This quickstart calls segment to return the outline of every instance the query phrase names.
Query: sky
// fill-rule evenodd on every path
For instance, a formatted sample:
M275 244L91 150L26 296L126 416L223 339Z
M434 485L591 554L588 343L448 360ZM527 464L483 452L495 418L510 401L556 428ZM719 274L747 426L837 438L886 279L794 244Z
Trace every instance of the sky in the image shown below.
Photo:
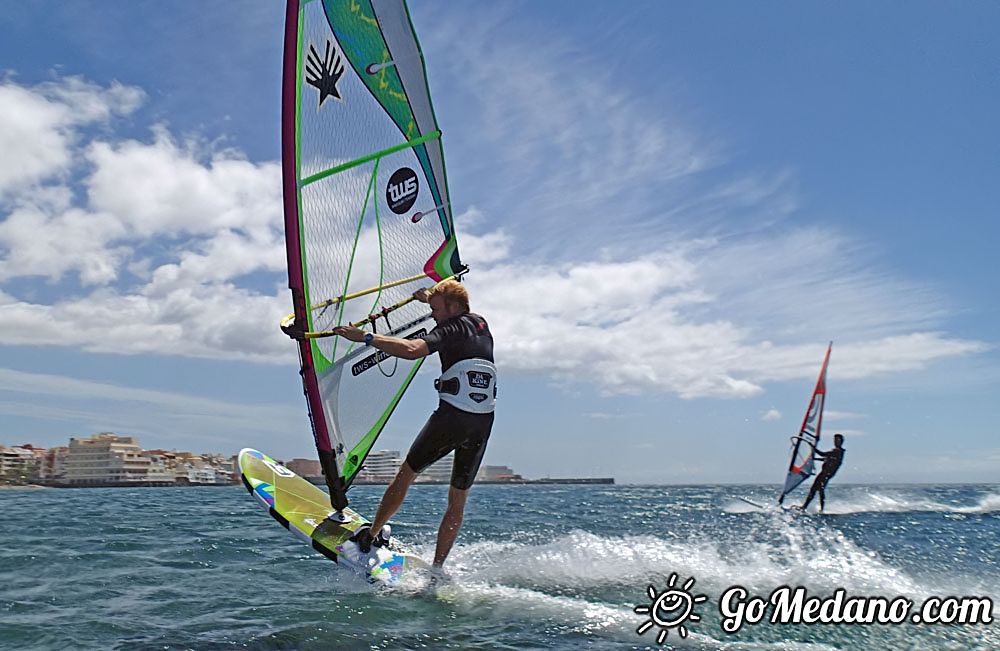
M456 3L414 0L410 4L443 137L452 202L473 309L490 320L502 387L486 463L509 465L527 477L610 476L623 483L773 483L784 479L790 437L798 431L828 342L833 340L823 441L839 430L847 440L840 482L1000 482L998 310L1000 218L1000 5L984 2L712 3ZM11 3L0 31L0 443L52 446L105 430L137 437L144 447L230 453L251 446L285 459L315 455L293 345L276 326L290 308L282 225L279 116L283 3L96 2ZM375 447L405 450L436 402L430 363L406 396Z

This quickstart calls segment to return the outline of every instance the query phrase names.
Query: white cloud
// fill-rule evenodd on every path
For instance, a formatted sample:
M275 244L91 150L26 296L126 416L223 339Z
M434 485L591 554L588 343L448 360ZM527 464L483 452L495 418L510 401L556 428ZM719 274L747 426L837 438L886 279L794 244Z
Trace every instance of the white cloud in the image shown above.
M86 182L90 204L95 210L115 215L137 236L145 238L165 234L175 235L182 234L210 235L223 230L239 230L258 237L266 235L281 224L281 187L280 168L276 163L254 164L233 151L201 152L196 141L180 146L161 126L154 130L154 141L149 144L132 140L121 143L95 142L88 147L87 158L94 170Z
M683 397L744 397L759 394L768 381L815 378L825 347L822 342L796 343L801 334L780 344L759 337L758 332L779 329L785 313L775 314L775 300L763 300L756 310L743 303L734 308L718 297L749 291L763 296L772 283L790 296L809 293L812 270L850 263L851 247L824 246L793 263L765 264L749 273L734 273L721 279L715 274L717 261L740 257L746 244L723 241L700 241L689 247L623 260L586 261L549 267L514 265L504 261L468 277L475 305L490 319L497 337L497 360L509 369L553 375L565 380L595 383L609 393L671 392ZM978 353L990 349L984 342L956 339L939 332L915 331L887 335L914 327L904 321L906 305L933 299L925 289L913 286L911 297L905 285L886 278L885 286L863 273L840 278L837 322L865 322L868 328L844 328L852 340L835 346L829 376L844 379L924 368L935 360ZM892 292L896 307L879 320L875 305ZM924 316L913 312L916 327L926 324ZM797 277L806 287L794 285Z
M769 381L815 377L825 338L837 338L830 376L852 378L923 368L934 360L982 352L986 344L953 338L935 329L949 308L933 291L873 270L870 251L828 230L803 228L733 237L651 239L636 251L596 247L557 259L525 256L524 237L494 223L487 211L471 208L458 217L463 258L475 268L468 278L475 308L489 318L497 337L497 355L506 372L534 373L598 386L607 393L672 393L685 398L758 395ZM0 337L10 344L74 346L94 352L148 353L275 362L288 361L290 344L274 325L287 310L279 167L276 163L252 163L234 151L212 151L196 141L180 142L159 126L150 142L102 140L76 143L66 159L80 162L87 204L77 207L68 188L51 184L19 197L0 224L0 282L27 275L57 280L73 272L86 289L37 303L0 291ZM568 145L583 137L574 122L569 134L551 133L571 171L557 170L544 178L569 188L573 178L599 184L613 199L639 178L669 180L698 168L697 155L685 149L662 168L653 164L655 151L620 166L624 180L595 179L591 162L572 155ZM132 106L136 93L113 102L116 93L73 81L56 93L5 85L40 102L81 102L82 114L98 121ZM560 82L548 72L528 70L523 61L512 61L519 74L501 80L514 95L515 112L534 111L527 98ZM708 198L738 210L781 192L765 184L732 182ZM569 89L604 112L612 106L635 120L639 106L601 92L589 81ZM648 141L618 135L638 151L651 146L661 154L665 135L654 124ZM568 230L563 219L560 243L586 237L581 227ZM47 129L62 136L71 122L52 119ZM547 135L527 126L528 142ZM262 272L268 280L243 283L245 277ZM608 129L626 128L614 118Z
M885 337L880 339L853 343L843 347L843 360L839 362L836 372L831 371L831 376L844 379L860 378L883 374L924 369L931 361L989 351L993 347L985 342L972 341L950 338L942 332L916 332L914 333Z
M35 92L70 109L66 118L66 124L81 125L97 122L108 122L115 114L122 115L131 114L143 104L146 98L145 92L137 87L124 85L114 80L105 88L77 76L62 78L56 81L42 83L35 88Z
M936 359L982 352L986 344L952 338L939 331L951 308L938 291L902 280L880 264L877 251L829 228L790 227L770 229L798 208L793 170L727 172L723 144L696 131L677 104L664 104L670 88L658 87L641 96L622 94L599 52L555 37L524 49L531 32L503 42L487 36L509 26L510 11L497 7L481 15L470 40L469 26L439 15L429 40L447 80L463 82L453 92L483 117L458 141L490 140L492 155L475 157L466 177L479 176L492 191L474 213L475 223L459 225L463 251L484 257L468 278L476 308L491 318L498 338L497 353L507 368L594 383L611 393L670 392L684 397L756 395L772 380L815 378L825 340L836 339L832 375L839 378L921 368ZM474 46L456 54L449 46L460 31ZM492 236L503 244L482 246Z
M507 8L497 7L480 12L473 24L443 13L437 16L424 41L440 73L451 83L450 95L477 120L457 120L447 126L460 150L466 142L475 142L461 177L488 187L481 208L499 216L515 230L528 229L535 236L521 246L557 257L609 243L641 240L649 231L662 236L670 207L677 204L687 180L719 163L715 145L704 141L678 117L672 106L624 90L615 79L599 49L550 34L522 33L517 38L497 39L493 36L511 29ZM458 37L469 46L456 51L452 45ZM488 144L489 155L482 155L483 143Z
M291 423L300 424L303 419L301 408L280 404L243 403L211 399L186 394L129 387L47 374L26 372L0 368L0 393L17 394L17 401L0 401L0 414L88 424L93 430L105 427L124 428L129 433L139 434L148 433L177 435L179 429L189 436L197 431L199 440L226 440L212 436L212 431L261 432L275 434L285 432Z
M31 138L56 144L46 152L63 152L31 174L49 183L22 188L10 200L0 222L0 281L36 276L54 283L71 274L86 291L64 290L48 301L31 302L0 291L0 335L7 344L75 345L89 351L136 353L143 352L263 360L287 359L287 342L275 326L289 303L279 288L285 267L279 166L275 163L255 164L244 159L238 152L205 150L196 140L180 145L162 128L155 128L152 142L88 140L76 127L134 110L143 95L140 90L113 84L106 90L77 78L26 88L8 81L0 87L0 117L9 112L13 122L33 111L44 114ZM259 272L274 273L273 285L263 294L258 286L241 286L240 278ZM72 171L87 200L79 206L65 176Z
M276 363L287 362L290 351L289 341L276 326L287 310L287 300L282 296L261 294L227 284L179 288L153 298L138 294L122 295L110 290L99 290L80 298L57 302L53 305L33 304L0 293L0 337L8 344L27 345L74 346L86 351L130 354L149 353L223 359L238 359Z
M473 207L455 218L457 230L460 234L460 250L462 261L473 269L479 265L494 263L504 259L511 255L512 238L502 229L492 230L478 236L467 230L482 225L483 219L482 214L477 208Z
M952 309L940 291L901 279L879 261L879 252L830 228L790 227L770 229L798 208L793 170L726 172L723 145L696 132L677 106L662 110L670 90L659 87L640 97L621 94L599 53L577 43L546 38L541 46L522 47L532 34L501 42L487 36L509 26L509 10L498 7L481 15L469 47L456 55L449 46L460 31L467 38L469 27L439 15L429 41L447 81L463 80L452 92L483 116L458 141L490 140L492 156L470 156L465 178L482 179L492 191L474 213L476 223L459 225L463 251L484 257L468 278L476 308L492 317L502 361L508 368L595 383L610 392L670 391L684 397L756 395L768 381L815 377L825 340L836 340L831 376L845 378L922 368L937 359L983 352L986 343L956 339L940 331ZM481 246L490 237L502 238L502 245Z
M6 152L0 159L0 199L18 194L44 180L67 171L75 155L73 149L78 136L75 129L89 124L107 122L114 114L125 115L137 109L146 96L141 89L113 82L106 89L75 76L30 87L21 86L9 78L0 81L0 151Z
M778 410L774 408L770 409L762 415L761 420L767 422L780 420L782 417L782 413Z
M144 96L141 90L114 83L105 89L74 77L29 88L8 81L0 86L0 141L36 142L34 150L24 153L28 160L6 171L0 168L0 191L6 178L12 182L46 178L75 169L88 199L86 206L73 206L71 190L64 185L29 186L16 193L0 228L0 281L20 276L44 276L53 282L74 271L83 285L106 284L117 279L122 268L153 274L153 285L145 293L159 293L183 285L227 281L259 270L282 272L285 265L281 213L280 169L277 163L255 164L233 151L207 151L195 140L180 146L162 127L155 128L152 143L129 140L122 142L88 141L74 128L135 110ZM144 246L157 254L159 259L143 259Z
M5 191L18 184L32 182L63 169L69 164L70 156L68 137L64 130L68 120L66 107L51 103L46 99L18 86L7 82L0 86L0 150L7 152L0 160L0 191ZM13 151L18 155L10 155Z
M0 260L0 282L14 277L39 276L55 281L70 272L77 272L83 285L104 284L116 279L120 264L128 257L128 249L110 244L126 233L120 221L108 214L92 213L74 207L50 214L43 208L25 203L9 213L6 219L0 223L0 243L7 251Z
M828 228L785 228L781 232L708 243L709 248L699 258L699 271L718 299L727 306L727 312L754 329L759 336L778 336L802 341L820 339L834 340L834 357L838 357L839 342L857 337L898 334L901 328L934 328L950 310L945 298L932 288L901 280L885 269L871 248Z

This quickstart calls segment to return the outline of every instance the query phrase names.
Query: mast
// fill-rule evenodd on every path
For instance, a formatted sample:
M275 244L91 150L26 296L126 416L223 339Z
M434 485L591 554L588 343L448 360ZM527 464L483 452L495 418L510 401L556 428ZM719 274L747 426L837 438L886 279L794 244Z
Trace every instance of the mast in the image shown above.
M286 8L282 81L281 122L283 200L288 275L296 322L303 324L308 323L308 308L306 304L299 213L297 127L299 24L300 0L288 0ZM325 416L314 366L310 339L299 342L300 373L306 398L310 423L322 471L329 491L332 507L339 512L348 506L346 488L340 478Z

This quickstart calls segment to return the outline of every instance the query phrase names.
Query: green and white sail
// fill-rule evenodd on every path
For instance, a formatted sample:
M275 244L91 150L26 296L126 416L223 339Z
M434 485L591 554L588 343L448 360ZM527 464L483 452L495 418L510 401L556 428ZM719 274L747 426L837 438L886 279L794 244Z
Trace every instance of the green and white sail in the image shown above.
M295 319L313 333L327 333L335 326L360 321L376 312L384 315L363 325L380 333L408 338L430 330L434 324L426 304L405 301L415 290L462 272L446 181L441 136L431 105L423 57L403 0L290 0L287 9L283 103L283 158L286 240ZM335 336L311 337L300 345L303 379L317 446L335 507L346 506L345 492L421 364L389 357L373 349Z

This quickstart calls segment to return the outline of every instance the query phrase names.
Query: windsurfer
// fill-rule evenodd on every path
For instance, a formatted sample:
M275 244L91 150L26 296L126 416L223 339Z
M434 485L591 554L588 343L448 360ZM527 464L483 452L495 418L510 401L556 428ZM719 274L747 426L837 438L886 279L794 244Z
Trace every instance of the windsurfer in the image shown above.
M362 342L392 356L412 360L439 353L443 375L434 383L439 392L440 403L414 441L405 460L384 494L371 526L359 529L354 538L363 552L368 552L372 544L384 544L383 527L401 506L409 488L420 472L449 453L455 452L447 506L438 534L433 566L441 567L450 552L462 523L468 492L480 467L493 424L496 389L496 371L493 361L493 338L485 319L471 312L467 289L456 280L448 279L437 284L430 290L419 290L413 294L415 299L429 304L436 326L427 334L409 339L369 333L351 326L337 326L333 333L355 342Z
M836 473L842 463L845 451L843 447L844 437L838 432L834 437L834 449L824 452L817 449L814 454L823 461L823 466L813 483L807 498L800 508L804 511L818 492L820 503L820 513L825 507L825 486Z

